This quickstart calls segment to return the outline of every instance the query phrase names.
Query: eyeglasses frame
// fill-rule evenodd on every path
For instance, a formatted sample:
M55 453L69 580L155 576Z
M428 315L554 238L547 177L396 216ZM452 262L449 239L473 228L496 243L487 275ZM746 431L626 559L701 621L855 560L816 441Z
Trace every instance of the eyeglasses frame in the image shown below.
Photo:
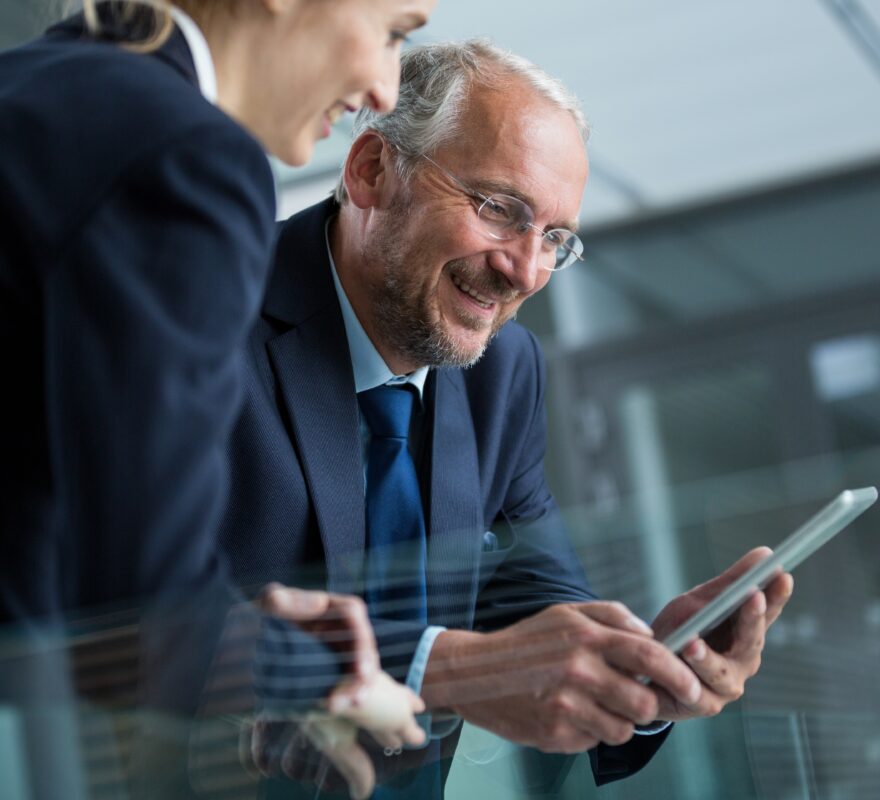
M422 153L418 156L426 160L439 170L458 186L463 192L473 198L481 200L483 204L477 211L478 218L482 209L496 194L486 195L474 189L453 173L426 154ZM555 228L547 232L530 222L520 223L539 235L543 240L548 235L558 230L564 231L580 241L576 233L564 228ZM584 262L584 257L564 243L556 246L566 248L577 260ZM559 272L572 265L575 261L571 261L562 267L547 267L542 265L543 269L552 272ZM502 237L497 236L487 229L487 235L500 241L506 241ZM528 204L518 198L511 197L519 202L531 211ZM496 193L507 197L504 193ZM507 240L512 240L515 236Z

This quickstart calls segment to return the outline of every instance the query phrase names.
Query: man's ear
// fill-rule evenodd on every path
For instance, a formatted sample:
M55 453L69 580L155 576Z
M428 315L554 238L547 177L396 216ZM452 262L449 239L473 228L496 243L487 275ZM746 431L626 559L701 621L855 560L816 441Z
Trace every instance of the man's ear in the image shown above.
M390 160L392 158L390 148L382 136L374 131L366 131L355 140L344 165L343 178L347 194L354 206L361 209L382 206L388 192L397 177Z

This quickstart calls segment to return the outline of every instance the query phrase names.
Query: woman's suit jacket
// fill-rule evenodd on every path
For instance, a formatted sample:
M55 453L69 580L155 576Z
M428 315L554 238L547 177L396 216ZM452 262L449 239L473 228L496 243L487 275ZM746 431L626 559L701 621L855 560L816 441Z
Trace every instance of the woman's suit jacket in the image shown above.
M11 621L154 594L163 589L208 583L219 568L213 538L227 489L219 448L237 412L239 393L238 348L259 301L269 259L275 206L272 176L261 146L242 128L201 96L187 45L179 32L154 56L131 53L113 42L89 40L78 23L70 20L29 45L0 54L0 357L6 373L6 412L0 420L0 457L3 499L0 515L0 621Z
M139 636L158 677L160 704L190 710L197 704L205 669L237 594L230 588L217 544L217 526L229 488L221 451L240 404L240 347L257 310L270 260L275 210L273 178L265 154L252 135L201 96L188 46L179 31L154 55L134 54L113 41L94 41L73 18L26 46L0 54L0 358L5 374L5 412L0 419L0 623L21 630L121 607L153 608L152 624ZM270 640L280 652L266 666L287 672L275 685L278 698L299 697L294 681L303 670L291 662L292 652L319 646L290 628ZM6 668L0 657L3 692L15 698L47 688L35 670ZM312 696L334 682L339 667L324 662L305 695Z

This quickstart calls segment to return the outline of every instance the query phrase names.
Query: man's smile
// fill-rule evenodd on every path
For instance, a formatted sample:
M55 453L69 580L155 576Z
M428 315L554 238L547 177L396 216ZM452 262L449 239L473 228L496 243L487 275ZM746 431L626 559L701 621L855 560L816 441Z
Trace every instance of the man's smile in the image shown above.
M476 304L485 309L490 310L495 307L495 301L491 298L481 293L457 276L453 274L451 277L453 282L458 288L462 292L470 296Z

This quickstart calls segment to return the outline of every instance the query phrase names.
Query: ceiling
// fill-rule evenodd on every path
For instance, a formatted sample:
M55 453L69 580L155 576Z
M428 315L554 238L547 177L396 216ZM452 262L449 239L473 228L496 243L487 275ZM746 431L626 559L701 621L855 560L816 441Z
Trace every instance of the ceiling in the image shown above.
M412 36L415 42L485 36L529 58L563 80L580 97L593 129L590 145L592 172L582 204L582 225L592 230L658 212L712 202L850 169L861 164L880 164L880 0L619 0L542 0L538 11L532 0L439 0L429 26ZM327 194L349 143L344 128L319 145L312 163L303 169L278 168L282 189L279 213L285 216ZM7 46L40 28L62 0L6 0L0 6L0 45Z
M531 0L440 0L428 27L414 36L416 42L484 36L525 56L563 80L580 98L593 128L590 144L592 171L582 206L582 223L589 229L676 207L698 205L880 160L880 0L738 0L734 2L619 0L542 0L539 10ZM312 165L300 170L282 170L281 212L285 215L323 196L335 181L334 174L347 148L347 136L342 130L320 145Z

